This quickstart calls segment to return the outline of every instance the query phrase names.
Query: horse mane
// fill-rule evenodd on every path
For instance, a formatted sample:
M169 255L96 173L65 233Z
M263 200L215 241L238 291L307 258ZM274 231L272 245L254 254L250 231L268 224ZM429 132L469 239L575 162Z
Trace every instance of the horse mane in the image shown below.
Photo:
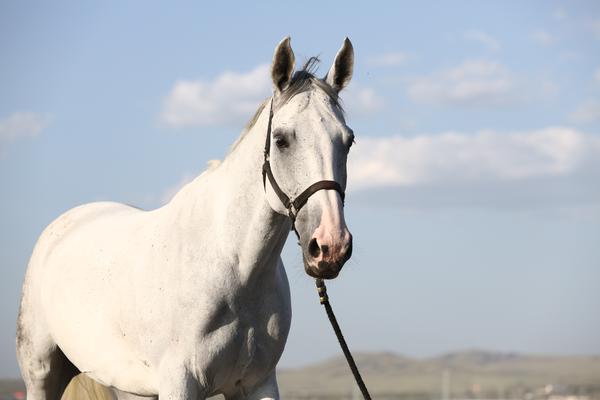
M332 104L336 107L343 113L344 111L337 91L326 82L324 78L322 79L315 76L320 60L317 56L311 56L305 63L302 68L294 73L289 84L280 95L279 99L274 105L275 111L289 101L295 96L309 90L313 87L317 87L327 94ZM265 107L269 104L270 98L267 98L261 103L253 116L246 125L242 134L232 145L229 152L233 151L255 124Z
M281 94L279 103L282 105L286 103L296 95L309 90L313 85L321 89L327 94L333 105L342 109L337 91L322 79L316 77L315 73L318 67L320 61L318 57L313 56L306 61L301 70L295 72L288 86Z

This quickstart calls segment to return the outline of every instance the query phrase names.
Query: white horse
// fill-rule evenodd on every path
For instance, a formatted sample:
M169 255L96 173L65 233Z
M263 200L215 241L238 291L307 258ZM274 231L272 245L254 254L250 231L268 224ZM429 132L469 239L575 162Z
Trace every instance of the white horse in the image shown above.
M342 194L346 184L346 158L354 137L351 129L346 125L337 95L351 79L354 57L351 42L346 38L325 78L319 80L310 72L310 65L296 72L289 38L283 39L275 49L272 65L273 96L263 104L223 162L215 164L176 194L170 203L154 211L144 211L122 204L107 202L87 204L70 210L49 225L38 240L27 268L17 326L17 356L30 400L58 400L72 377L81 372L102 384L114 388L119 397L149 396L164 399L202 399L221 392L226 398L273 399L279 398L275 368L284 348L291 321L289 286L280 254L293 222L298 233L306 272L313 277L335 278L351 253L351 236L344 222ZM294 199L313 183L325 180L326 186L314 189L303 208L282 205L281 192ZM273 174L265 180L261 168L268 159Z

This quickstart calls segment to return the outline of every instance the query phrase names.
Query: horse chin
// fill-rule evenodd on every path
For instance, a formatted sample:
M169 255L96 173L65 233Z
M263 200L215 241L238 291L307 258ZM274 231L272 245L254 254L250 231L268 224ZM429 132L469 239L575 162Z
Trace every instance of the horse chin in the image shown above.
M336 278L339 274L341 268L327 267L320 267L316 265L312 265L308 263L304 259L304 267L305 271L310 277L315 278L325 279L327 280Z

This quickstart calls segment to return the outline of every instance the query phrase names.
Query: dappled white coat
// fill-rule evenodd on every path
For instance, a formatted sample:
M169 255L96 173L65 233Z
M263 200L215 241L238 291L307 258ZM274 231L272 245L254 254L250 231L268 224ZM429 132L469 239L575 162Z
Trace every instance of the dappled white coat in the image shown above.
M173 399L203 398L215 393L224 393L227 397L278 398L275 367L283 351L291 321L289 286L280 254L290 229L290 222L277 198L267 185L267 196L260 176L269 110L265 106L257 120L222 163L214 165L175 195L171 203L152 211L144 211L122 204L106 202L83 205L65 213L46 228L35 247L26 275L17 331L17 353L30 400L58 398L71 377L80 371L105 385L113 387L124 397L132 394ZM319 121L318 143L326 152L297 158L308 164L302 171L288 170L274 160L284 187L296 193L312 181L339 178L341 167L345 186L345 163L333 162L332 144L344 125L339 114L317 87L294 97L277 111L273 124L293 126L299 131L315 130L315 118ZM335 192L322 191L311 198L306 214L316 207L326 209L330 220L343 225L342 205ZM274 82L277 78L279 57L287 57L286 73L289 80L294 67L289 39L284 39L276 50L273 70ZM314 148L316 138L307 136L297 148ZM280 88L275 82L275 99ZM286 177L295 177L298 182L290 182Z

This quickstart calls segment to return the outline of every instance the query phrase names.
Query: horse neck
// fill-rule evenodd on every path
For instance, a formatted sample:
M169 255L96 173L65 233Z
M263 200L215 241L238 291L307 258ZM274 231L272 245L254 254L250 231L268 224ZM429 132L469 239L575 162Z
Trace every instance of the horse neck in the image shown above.
M240 278L246 282L273 270L278 262L280 254L290 229L290 223L288 218L274 212L266 200L262 179L262 169L264 145L269 112L266 106L255 124L244 135L236 146L220 165L207 173L206 179L196 179L186 191L192 198L183 203L193 204L192 209L204 214L199 220L206 221L207 213L213 224L212 237L219 241L216 246L226 253L233 255L238 265Z

